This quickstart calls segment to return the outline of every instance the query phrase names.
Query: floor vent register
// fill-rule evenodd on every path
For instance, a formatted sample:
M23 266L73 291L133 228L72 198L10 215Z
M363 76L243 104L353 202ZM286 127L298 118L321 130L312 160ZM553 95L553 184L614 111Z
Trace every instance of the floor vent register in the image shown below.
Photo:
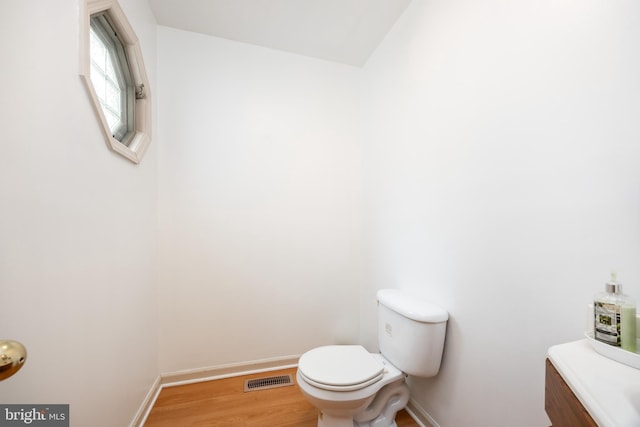
M286 374L288 375L283 375L251 379L245 380L244 387L244 392L256 391L274 388L294 385L293 379L290 374Z

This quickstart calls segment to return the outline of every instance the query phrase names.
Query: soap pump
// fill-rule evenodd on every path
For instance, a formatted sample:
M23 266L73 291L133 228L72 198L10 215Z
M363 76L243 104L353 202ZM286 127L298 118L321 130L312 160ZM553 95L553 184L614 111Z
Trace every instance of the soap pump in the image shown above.
M618 346L625 350L636 352L636 308L635 301L629 296L622 293L622 285L617 282L616 273L612 271L610 281L605 284L605 292L597 294L594 299L594 338L600 341L614 346Z

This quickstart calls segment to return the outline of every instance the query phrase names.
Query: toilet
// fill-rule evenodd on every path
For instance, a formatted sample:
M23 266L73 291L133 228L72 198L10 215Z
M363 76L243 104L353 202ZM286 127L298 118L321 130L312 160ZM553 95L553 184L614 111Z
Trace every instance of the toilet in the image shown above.
M379 353L370 353L361 345L332 345L315 348L303 354L298 361L297 380L299 388L308 401L319 409L318 427L396 427L395 414L405 407L409 399L409 389L405 381L405 376L432 377L439 372L443 352L448 314L444 309L402 291L393 289L385 289L377 291L378 309L378 327Z

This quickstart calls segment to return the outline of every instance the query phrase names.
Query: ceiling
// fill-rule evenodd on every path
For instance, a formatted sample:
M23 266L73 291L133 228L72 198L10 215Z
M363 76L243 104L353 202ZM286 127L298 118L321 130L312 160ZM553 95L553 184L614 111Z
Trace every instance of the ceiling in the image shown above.
M362 66L412 0L149 0L158 22L161 25L247 43L356 66Z

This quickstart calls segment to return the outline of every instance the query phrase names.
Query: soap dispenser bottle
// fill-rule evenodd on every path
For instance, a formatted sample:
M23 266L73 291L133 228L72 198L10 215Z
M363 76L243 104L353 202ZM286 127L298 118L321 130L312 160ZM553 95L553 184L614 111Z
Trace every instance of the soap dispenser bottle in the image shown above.
M618 346L625 350L636 352L636 310L635 301L630 297L622 293L622 285L616 281L616 272L611 272L611 279L605 286L605 291L596 295L594 299L594 338L600 341L614 346Z

